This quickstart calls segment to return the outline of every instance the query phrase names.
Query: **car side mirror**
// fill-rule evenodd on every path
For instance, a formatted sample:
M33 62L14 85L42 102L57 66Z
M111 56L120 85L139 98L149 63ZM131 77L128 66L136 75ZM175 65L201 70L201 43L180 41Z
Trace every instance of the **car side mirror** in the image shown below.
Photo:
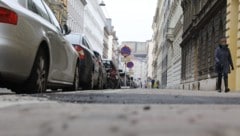
M69 28L67 24L65 24L63 25L64 35L67 35L71 33L71 29Z

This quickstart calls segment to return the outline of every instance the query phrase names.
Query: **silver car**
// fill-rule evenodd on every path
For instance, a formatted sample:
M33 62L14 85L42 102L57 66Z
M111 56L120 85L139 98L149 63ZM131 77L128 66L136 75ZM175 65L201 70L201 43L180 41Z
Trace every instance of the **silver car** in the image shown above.
M74 90L78 89L78 55L74 48L63 37L71 32L65 24L63 28L59 24L53 13L43 0L0 0L0 87L6 87L17 93L36 93L43 92L48 88L57 89L61 88L65 90Z

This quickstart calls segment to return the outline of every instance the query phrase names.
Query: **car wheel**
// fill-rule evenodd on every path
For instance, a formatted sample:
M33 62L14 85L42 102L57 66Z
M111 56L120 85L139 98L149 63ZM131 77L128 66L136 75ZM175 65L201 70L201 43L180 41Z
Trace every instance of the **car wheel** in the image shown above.
M67 88L64 88L63 91L77 91L79 88L79 66L77 63L75 70L74 81L72 86Z
M113 80L111 78L108 83L108 88L110 89L114 89L114 87L115 85Z
M94 87L94 74L92 71L90 75L88 78L88 80L89 78L88 83L86 83L83 87L84 90L92 90Z
M99 76L98 81L98 89L103 89L103 81L101 77L103 76Z
M47 57L43 49L41 49L39 50L34 63L33 68L31 72L31 74L25 85L26 87L23 92L24 93L41 93L46 91L47 83L48 72L48 68Z

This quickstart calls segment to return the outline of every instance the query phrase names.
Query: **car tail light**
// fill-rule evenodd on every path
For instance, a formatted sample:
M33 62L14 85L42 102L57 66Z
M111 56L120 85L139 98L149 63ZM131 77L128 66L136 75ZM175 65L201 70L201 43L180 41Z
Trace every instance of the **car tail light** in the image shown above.
M18 17L16 13L8 9L1 7L0 8L0 23L5 23L10 24L17 25L18 19Z
M79 58L82 60L83 59L85 59L85 54L83 48L79 45L74 45L74 47L78 53L79 54Z

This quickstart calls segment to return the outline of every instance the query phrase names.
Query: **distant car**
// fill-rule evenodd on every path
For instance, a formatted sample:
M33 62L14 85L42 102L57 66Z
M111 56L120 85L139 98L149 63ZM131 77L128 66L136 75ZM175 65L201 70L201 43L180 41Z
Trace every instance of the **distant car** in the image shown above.
M65 24L64 29L62 29L53 13L43 0L1 0L0 3L0 87L6 87L17 93L38 93L43 92L48 88L55 88L53 89L61 88L65 90L78 90L78 55L74 48L63 37L71 32Z
M99 69L99 75L98 80L99 78L98 83L98 89L105 89L107 86L107 73L104 65L103 62L101 55L96 51L94 51L94 53L97 59L100 66Z
M93 89L98 87L99 78L99 64L98 60L95 55L93 51L92 47L89 42L86 36L82 34L78 33L72 33L68 35L65 38L71 43L78 53L80 61L79 62L79 82L83 89L87 89L88 90Z
M118 69L117 68L117 67L112 60L104 59L103 58L103 63L106 69L107 73L107 88L116 89L122 88L121 87L121 80Z

